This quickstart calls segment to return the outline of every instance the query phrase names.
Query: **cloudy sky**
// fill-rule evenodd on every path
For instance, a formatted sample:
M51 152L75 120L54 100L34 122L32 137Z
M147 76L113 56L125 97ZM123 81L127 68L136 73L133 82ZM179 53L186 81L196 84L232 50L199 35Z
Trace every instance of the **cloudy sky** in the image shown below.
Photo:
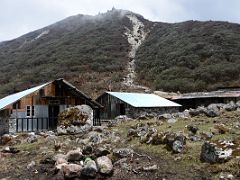
M126 9L141 14L146 18L153 21L172 22L179 22L187 20L219 20L240 23L240 0L0 0L0 41L9 40L17 37L31 31L44 27L69 16L79 14L87 14L94 15L100 12L105 12L113 7L120 9Z

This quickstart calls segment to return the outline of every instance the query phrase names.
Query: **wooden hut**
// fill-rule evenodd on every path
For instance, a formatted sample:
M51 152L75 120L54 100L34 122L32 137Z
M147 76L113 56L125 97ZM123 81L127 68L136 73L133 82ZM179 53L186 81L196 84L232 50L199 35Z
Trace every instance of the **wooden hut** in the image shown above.
M144 113L153 113L160 114L169 112L169 113L178 111L178 110L181 105L178 104L154 94L138 93L115 92L114 92L106 92L100 96L96 99L97 102L101 104L104 108L100 110L100 117L103 119L107 119L107 120L115 118L117 116L122 115L126 115L129 117L135 118Z
M20 131L33 131L47 129L55 129L57 126L58 114L65 109L73 106L85 104L90 106L93 110L93 125L100 125L99 111L102 106L98 103L90 98L64 79L58 79L35 87L10 95L4 98L0 99L0 134L11 132Z

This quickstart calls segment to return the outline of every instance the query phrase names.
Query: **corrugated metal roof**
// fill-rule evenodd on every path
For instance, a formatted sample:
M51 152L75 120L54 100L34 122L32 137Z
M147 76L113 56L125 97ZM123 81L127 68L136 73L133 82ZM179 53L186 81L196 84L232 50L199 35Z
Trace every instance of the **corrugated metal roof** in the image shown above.
M38 90L39 90L45 86L51 82L49 82L29 89L13 94L5 97L1 99L0 100L0 110L9 105L17 101L23 97L28 95Z
M134 107L176 107L181 106L181 105L161 97L154 94L135 93L118 92L105 92L107 93L118 98Z

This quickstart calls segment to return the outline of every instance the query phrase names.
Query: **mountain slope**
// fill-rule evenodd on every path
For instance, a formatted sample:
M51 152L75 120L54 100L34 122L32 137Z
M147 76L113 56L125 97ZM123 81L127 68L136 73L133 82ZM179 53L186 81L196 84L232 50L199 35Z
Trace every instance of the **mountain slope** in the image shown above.
M148 21L141 16L128 11L114 9L106 13L93 16L79 15L70 17L47 27L27 34L11 41L4 42L0 43L0 97L53 79L62 77L65 78L87 94L95 97L109 88L116 91L121 90L132 90L146 86L152 89L162 89L168 91L197 91L214 89L219 86L240 86L240 25L224 22L216 22L212 21L206 22L191 21L172 24Z
M137 54L137 69L139 81L144 84L156 89L161 89L169 91L179 91L183 92L209 90L214 89L220 86L240 86L240 25L224 22L216 22L212 21L206 22L189 21L181 23L171 24L155 23L154 26L144 44L140 48Z
M14 40L0 44L0 61L2 65L0 68L0 82L1 86L0 91L1 96L6 93L10 93L30 86L56 78L63 77L70 81L87 93L93 95L97 92L106 90L111 81L114 88L120 88L119 85L126 73L126 67L128 60L128 44L127 39L124 35L125 27L130 26L129 20L123 15L123 11L114 10L104 14L100 14L96 16L87 16L79 15L71 17L52 25L37 31L32 32Z

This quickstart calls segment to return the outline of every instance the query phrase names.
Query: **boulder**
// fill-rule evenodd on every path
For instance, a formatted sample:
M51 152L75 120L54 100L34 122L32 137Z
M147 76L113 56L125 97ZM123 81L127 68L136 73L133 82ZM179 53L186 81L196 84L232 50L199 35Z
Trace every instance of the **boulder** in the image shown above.
M28 137L26 141L29 143L33 143L38 141L38 136L34 134L35 135L30 135L30 137Z
M209 140L213 137L213 133L211 132L202 132L200 133L201 139L205 140Z
M67 164L62 167L63 169L63 171L65 178L69 179L76 178L80 178L82 169L82 166L77 164Z
M237 101L236 104L237 108L240 108L240 101Z
M167 113L163 114L162 114L157 117L158 120L165 120L173 118L172 117L172 115Z
M99 172L103 174L107 174L107 175L111 173L112 173L113 169L113 165L111 160L106 156L100 156L102 157L98 157L96 160L97 166L99 168Z
M93 147L90 145L86 145L83 149L82 153L85 155L88 155L93 153Z
M69 126L72 125L80 126L83 125L88 124L92 125L93 117L93 111L91 107L87 105L78 105L80 106L71 107L66 109L59 114L59 120L58 118L59 125Z
M229 111L233 111L237 109L237 105L232 101L229 103L224 105L223 108L224 110Z
M225 133L229 132L230 129L223 124L215 124L214 126L214 130L215 129L221 134L227 134Z
M205 115L209 117L216 117L220 115L220 113L219 109L215 106L216 107L212 106L211 108L207 108L205 112Z
M8 134L5 134L1 136L0 140L0 144L3 144L4 145L11 141L13 138L14 137Z
M192 134L196 134L198 130L198 127L195 125L187 125L188 132L189 130Z
M67 164L68 163L66 159L61 157L58 157L56 160L55 164L56 166L60 164L65 164L63 163Z
M200 159L201 161L211 163L216 163L218 158L218 157L215 151L215 145L208 142L205 142L202 146L201 150Z
M151 171L149 172L153 171L156 171L158 169L157 165L153 165L151 166L147 166L143 167L143 171Z
M63 126L58 126L57 129L57 135L64 135L68 134L65 127Z
M130 137L138 137L138 130L136 129L130 128L128 131L127 136Z
M169 119L166 121L169 123L176 123L177 121L177 119L173 118Z
M128 148L120 148L116 149L113 149L113 155L119 158L121 158L128 157L132 155L134 151L132 149Z
M98 171L98 169L95 161L89 158L86 158L85 162L84 160L84 165L82 169L81 174L84 176L91 177L95 177Z
M103 147L100 147L96 148L96 149L94 153L96 157L105 156L111 153L109 150Z
M56 162L58 158L59 160L59 158L67 160L67 156L63 154L57 154L55 155L51 158L50 157L46 157L50 160L49 161L53 162L52 161ZM52 159L52 160L51 161L51 159Z
M79 161L83 159L83 157L82 153L80 149L76 149L78 150L72 150L67 153L66 157L67 161L71 162L75 161Z
M175 140L172 145L172 148L173 152L178 153L182 152L183 148L184 145L182 141L176 140Z
M184 135L180 134L178 135L174 133L167 133L163 138L163 143L165 143L168 149L176 153L178 153L182 152L183 149L185 144L186 144L186 137Z
M222 148L227 146L222 146L219 144L218 144L211 142L205 142L202 146L201 150L200 159L201 161L211 163L221 163L227 161L232 158L232 154L233 150L230 148Z
M12 147L6 146L8 147L4 147L2 151L4 153L10 153L15 154L19 152L20 152L20 150L14 147Z
M28 171L29 170L33 169L36 164L35 161L31 161L27 166Z

